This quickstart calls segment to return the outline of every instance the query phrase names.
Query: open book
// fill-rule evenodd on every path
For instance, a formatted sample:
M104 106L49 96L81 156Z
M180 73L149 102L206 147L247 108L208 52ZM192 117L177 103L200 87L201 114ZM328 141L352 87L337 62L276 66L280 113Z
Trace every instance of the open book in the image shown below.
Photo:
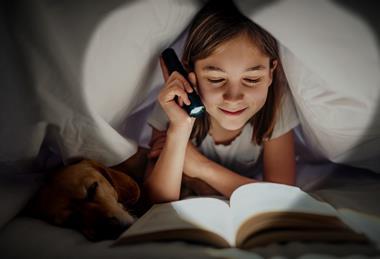
M121 235L114 245L119 245L147 241L170 240L184 240L212 245L218 247L237 247L245 249L268 244L272 242L301 241L340 242L350 242L367 243L368 239L363 235L352 230L340 219L336 209L324 202L319 201L296 187L272 183L252 183L240 187L234 191L229 201L218 197L197 197L168 203L156 204Z

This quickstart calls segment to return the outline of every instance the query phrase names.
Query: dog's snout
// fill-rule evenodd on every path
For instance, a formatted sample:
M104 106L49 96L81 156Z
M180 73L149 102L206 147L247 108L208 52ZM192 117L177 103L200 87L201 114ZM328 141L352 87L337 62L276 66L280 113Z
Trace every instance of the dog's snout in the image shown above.
M114 217L110 217L106 220L108 221L107 223L108 225L118 227L119 225L122 226L121 222L115 217L113 216Z
M114 239L118 238L121 233L128 227L124 224L116 217L109 217L98 221L96 225L95 230L96 236L92 238L94 241L98 241L108 239Z

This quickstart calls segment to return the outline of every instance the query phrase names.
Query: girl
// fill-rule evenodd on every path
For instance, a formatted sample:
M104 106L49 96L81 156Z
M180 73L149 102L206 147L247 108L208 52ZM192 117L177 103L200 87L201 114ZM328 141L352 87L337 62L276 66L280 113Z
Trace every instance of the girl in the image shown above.
M179 200L182 178L198 179L209 185L218 192L228 198L237 187L255 181L254 166L261 154L263 162L263 180L291 185L295 184L295 164L292 128L299 124L290 97L286 93L287 83L279 57L277 42L270 34L241 14L230 1L211 1L194 17L184 48L182 60L189 73L188 81L177 72L168 75L165 65L160 61L166 83L159 95L158 100L161 107L157 106L148 121L153 128L149 163L144 184L147 192L154 203ZM189 81L199 94L206 108L205 117L196 120L188 116L180 106L191 103L186 94L193 91ZM180 102L174 101L176 96Z

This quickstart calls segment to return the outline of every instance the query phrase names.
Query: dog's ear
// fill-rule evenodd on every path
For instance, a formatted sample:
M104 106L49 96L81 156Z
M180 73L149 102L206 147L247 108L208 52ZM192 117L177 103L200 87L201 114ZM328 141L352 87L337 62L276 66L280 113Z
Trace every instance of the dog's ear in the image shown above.
M136 203L139 199L140 197L140 189L138 185L135 180L128 175L122 172L112 169L108 168L108 171L112 178L114 183L114 187L118 193L119 199L123 204L128 205L132 205Z
M112 177L108 171L108 168L103 165L100 163L96 161L92 160L83 160L82 162L90 164L90 166L94 168L106 178L113 187L115 187L114 180L113 181Z
M140 196L140 189L137 183L128 175L122 172L109 168L108 168L101 164L95 161L89 160L88 161L91 165L107 179L117 192L119 197L119 201L125 205L129 206L135 204L138 200Z

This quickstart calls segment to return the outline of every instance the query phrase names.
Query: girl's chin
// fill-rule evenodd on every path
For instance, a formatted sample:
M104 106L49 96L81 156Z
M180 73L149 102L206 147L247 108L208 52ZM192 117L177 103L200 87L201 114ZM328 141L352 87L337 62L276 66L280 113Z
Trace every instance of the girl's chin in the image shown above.
M246 123L246 121L238 122L240 123L236 122L233 123L229 121L227 122L228 121L224 122L220 123L220 124L223 128L227 130L232 131L238 130L244 127Z

